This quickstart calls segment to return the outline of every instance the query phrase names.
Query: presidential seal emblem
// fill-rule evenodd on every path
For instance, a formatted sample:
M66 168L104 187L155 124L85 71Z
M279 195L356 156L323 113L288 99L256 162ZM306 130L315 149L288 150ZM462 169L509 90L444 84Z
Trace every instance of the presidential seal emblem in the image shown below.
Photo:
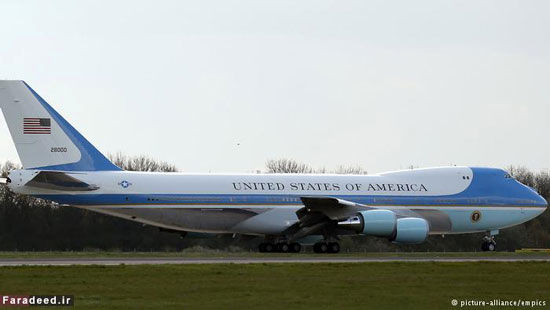
M481 212L477 210L471 213L471 221L474 223L478 222L481 218Z

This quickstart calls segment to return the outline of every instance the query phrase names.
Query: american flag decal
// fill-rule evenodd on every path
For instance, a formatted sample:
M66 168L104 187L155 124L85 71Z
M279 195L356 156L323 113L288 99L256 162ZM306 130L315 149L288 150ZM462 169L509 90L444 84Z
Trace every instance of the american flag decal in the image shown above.
M23 133L26 134L51 134L51 122L50 118L24 118L23 121Z

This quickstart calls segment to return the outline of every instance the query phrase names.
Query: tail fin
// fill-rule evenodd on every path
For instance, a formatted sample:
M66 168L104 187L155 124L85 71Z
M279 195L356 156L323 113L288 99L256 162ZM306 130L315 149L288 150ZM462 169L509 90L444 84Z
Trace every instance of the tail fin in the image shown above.
M91 144L30 87L23 81L12 81L0 80L0 105L24 169L58 170L63 171L84 171L121 170L113 164Z

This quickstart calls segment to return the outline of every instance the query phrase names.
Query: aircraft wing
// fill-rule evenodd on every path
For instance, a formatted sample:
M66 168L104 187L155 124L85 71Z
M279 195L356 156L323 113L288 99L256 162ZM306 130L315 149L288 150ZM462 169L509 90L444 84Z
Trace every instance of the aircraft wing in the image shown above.
M345 219L361 210L367 210L369 207L342 199L330 197L302 197L300 198L304 206L296 212L299 219L313 213L320 213L332 220L340 220Z
M289 228L288 233L293 241L311 234L321 234L328 229L337 229L337 222L342 221L354 216L360 211L365 211L375 209L385 209L356 203L341 199L332 197L300 197L304 206L296 212L299 221L294 225ZM423 208L423 209L414 208L408 209L396 209L390 208L395 213L397 217L412 217L423 218L429 222L431 232L440 232L451 231L452 225L448 215L439 210ZM347 231L339 231L344 235Z
M296 212L299 221L288 229L287 232L291 240L296 240L309 235L318 233L329 228L339 220L348 218L361 210L366 210L371 209L367 206L337 198L331 197L300 197L304 206Z
M86 183L64 172L58 171L40 171L37 175L25 184L25 186L46 189L66 191L91 191L99 189L99 187L95 185Z

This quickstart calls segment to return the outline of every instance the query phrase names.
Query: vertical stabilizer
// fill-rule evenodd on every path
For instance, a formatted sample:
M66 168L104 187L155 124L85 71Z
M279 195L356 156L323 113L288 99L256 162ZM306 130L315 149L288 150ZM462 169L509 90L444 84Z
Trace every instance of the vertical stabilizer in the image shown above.
M82 171L121 170L112 163L91 144L31 88L23 81L13 81L1 80L0 85L0 105L24 169L58 170L63 171Z

